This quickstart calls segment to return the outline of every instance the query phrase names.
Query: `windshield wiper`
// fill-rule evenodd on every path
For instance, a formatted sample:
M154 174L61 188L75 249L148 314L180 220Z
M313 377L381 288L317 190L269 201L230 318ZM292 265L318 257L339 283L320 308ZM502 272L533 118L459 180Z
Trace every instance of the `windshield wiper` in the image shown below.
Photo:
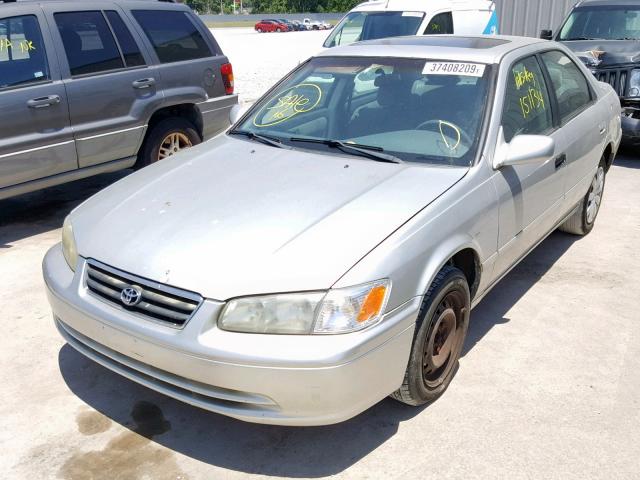
M301 138L293 137L289 139L291 142L310 143L321 144L341 150L345 153L365 157L379 162L399 164L404 163L402 160L392 155L384 153L384 149L380 147L356 144L346 143L338 140Z
M572 41L591 40L605 40L601 38L577 37L571 37L569 38L564 38L560 40L565 41Z
M241 135L246 137L252 140L256 140L268 145L278 148L286 148L284 144L277 138L255 133L253 132L238 130L233 130L228 133L234 135Z

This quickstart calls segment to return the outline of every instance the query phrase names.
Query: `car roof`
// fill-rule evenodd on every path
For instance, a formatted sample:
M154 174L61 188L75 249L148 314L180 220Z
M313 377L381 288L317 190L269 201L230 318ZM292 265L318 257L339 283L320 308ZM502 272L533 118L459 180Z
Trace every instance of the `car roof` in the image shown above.
M535 44L550 43L547 41L534 38L509 36L471 35L467 36L455 35L426 35L418 36L395 37L354 43L346 46L337 47L325 50L317 56L352 56L424 58L469 61L492 64L500 62L505 55L515 50Z
M583 0L576 5L576 8L588 6L640 6L640 0Z
M427 2L423 0L373 0L359 4L352 10L357 11L417 11L422 12L446 9L450 10L479 9L486 9L490 8L493 2L489 0L431 0Z
M80 2L77 0L19 0L15 1L9 0L0 0L0 5L5 5L9 6L16 5L18 6L32 4L38 4L45 5L58 4L67 5L71 4L85 7L85 4L89 5L98 3L111 4L117 4L129 6L135 6L148 8L163 7L166 9L168 7L184 10L189 8L188 6L173 0L91 0Z

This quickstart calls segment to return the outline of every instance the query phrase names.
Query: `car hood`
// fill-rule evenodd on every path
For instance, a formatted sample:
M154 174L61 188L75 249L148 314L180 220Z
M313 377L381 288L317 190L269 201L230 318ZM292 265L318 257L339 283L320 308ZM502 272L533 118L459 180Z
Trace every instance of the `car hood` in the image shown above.
M590 67L605 67L623 64L636 63L640 62L640 44L638 41L620 40L582 40L580 41L567 41L563 43L573 51L584 62ZM595 54L591 52L603 52L605 53Z
M130 175L89 199L71 214L71 218L79 254L136 275L198 293L206 297L221 300L244 295L275 292L329 289L344 273L400 226L462 178L468 170L464 168L387 164L359 158L274 148L256 142L222 136Z

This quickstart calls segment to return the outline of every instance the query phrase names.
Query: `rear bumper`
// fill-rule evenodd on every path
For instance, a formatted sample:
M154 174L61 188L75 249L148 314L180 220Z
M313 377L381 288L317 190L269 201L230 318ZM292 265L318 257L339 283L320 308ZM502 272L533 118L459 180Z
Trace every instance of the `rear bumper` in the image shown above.
M210 99L197 105L202 117L203 125L203 141L209 140L230 126L230 112L234 105L238 105L238 95L234 94Z
M239 334L217 330L216 319L222 305L216 302L205 301L183 330L178 330L144 320L90 296L84 286L84 261L74 276L64 260L60 247L56 246L47 253L43 266L49 299L58 329L70 345L88 357L123 376L176 399L212 411L247 421L270 424L307 426L337 423L351 418L381 400L400 386L408 360L419 303L417 299L397 309L379 325L368 331L338 336L292 336Z

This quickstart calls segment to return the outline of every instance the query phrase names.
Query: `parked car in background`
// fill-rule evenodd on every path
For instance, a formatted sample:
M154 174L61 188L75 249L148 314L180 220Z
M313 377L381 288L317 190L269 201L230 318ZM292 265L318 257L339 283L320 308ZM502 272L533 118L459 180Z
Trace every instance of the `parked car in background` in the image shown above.
M278 21L269 19L265 19L260 21L255 24L254 29L259 33L282 32L286 32L290 29L286 25Z
M300 21L296 20L293 20L292 23L296 26L296 30L301 31L306 31L310 29Z
M593 229L604 193L605 177L620 144L620 103L612 87L597 81L566 46L530 38L475 36L413 36L358 43L328 51L303 63L265 95L223 135L184 154L131 175L95 195L71 213L63 226L62 243L49 250L44 261L44 277L57 328L71 346L117 373L190 404L252 422L294 425L317 425L346 421L389 395L411 406L435 401L447 388L457 369L472 309L514 266L556 228L583 236Z
M624 141L640 143L640 0L584 0L577 3L555 35L551 30L542 31L541 37L561 42L574 51L587 66L598 80L611 84L618 94L623 108L622 125Z
M306 27L309 30L323 30L322 23L318 21L313 21L309 18L305 18L302 22Z
M208 29L188 7L179 4L120 0L94 0L90 2L65 1L47 2L0 2L0 109L3 121L0 143L0 199L104 172L149 165L213 136L229 126L229 110L239 102L233 92L233 74L231 65Z
M284 19L278 19L278 21L287 26L289 31L297 31L301 29L296 25L296 24L291 21Z
M448 0L435 0L427 2L412 0L374 0L360 4L348 13L333 29L323 46L328 48L360 41L407 35L456 34L498 34L498 19L495 8L495 2L488 0L462 0L453 2Z

